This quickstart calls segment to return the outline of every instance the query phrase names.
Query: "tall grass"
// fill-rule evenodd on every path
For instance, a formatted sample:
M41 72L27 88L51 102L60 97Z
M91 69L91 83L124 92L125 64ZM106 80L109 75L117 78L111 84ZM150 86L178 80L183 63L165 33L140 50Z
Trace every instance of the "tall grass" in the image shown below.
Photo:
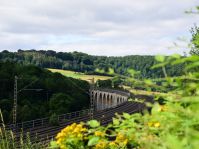
M14 149L18 148L23 149L42 149L46 148L45 144L43 143L37 143L31 142L30 135L31 134L27 133L24 135L23 131L22 131L18 134L11 130L7 130L4 122L2 114L1 109L0 110L0 141L0 149ZM17 139L17 135L19 135L19 136Z

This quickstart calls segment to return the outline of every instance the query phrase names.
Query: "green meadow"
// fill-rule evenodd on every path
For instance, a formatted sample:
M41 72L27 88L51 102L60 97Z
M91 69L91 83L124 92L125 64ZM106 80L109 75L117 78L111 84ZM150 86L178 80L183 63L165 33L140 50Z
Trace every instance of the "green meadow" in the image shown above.
M89 81L94 78L94 81L101 80L107 80L112 78L113 77L98 75L87 75L83 73L79 72L72 71L68 70L54 69L47 68L49 69L47 70L50 70L52 72L56 72L60 73L65 76L70 77L77 79L79 79Z

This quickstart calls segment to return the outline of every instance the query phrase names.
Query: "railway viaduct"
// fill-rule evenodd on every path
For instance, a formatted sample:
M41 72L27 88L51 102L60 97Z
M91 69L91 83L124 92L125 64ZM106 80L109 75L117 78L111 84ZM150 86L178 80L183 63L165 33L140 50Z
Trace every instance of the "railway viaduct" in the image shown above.
M127 99L130 97L130 93L125 92L123 91L108 89L96 88L92 88L94 89L90 89L90 96L91 100L93 103L93 107L95 111L98 111L106 109L115 107L129 100Z

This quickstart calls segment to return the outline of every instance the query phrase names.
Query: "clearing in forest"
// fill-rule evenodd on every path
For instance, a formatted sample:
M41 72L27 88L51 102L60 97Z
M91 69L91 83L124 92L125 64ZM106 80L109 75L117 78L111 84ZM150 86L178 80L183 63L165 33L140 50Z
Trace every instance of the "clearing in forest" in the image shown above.
M72 71L68 70L54 69L48 68L48 70L50 70L52 72L56 72L60 73L65 76L70 77L77 79L83 79L81 80L92 81L90 80L94 78L95 81L100 80L107 80L112 78L113 77L98 75L87 75L83 73L79 72Z

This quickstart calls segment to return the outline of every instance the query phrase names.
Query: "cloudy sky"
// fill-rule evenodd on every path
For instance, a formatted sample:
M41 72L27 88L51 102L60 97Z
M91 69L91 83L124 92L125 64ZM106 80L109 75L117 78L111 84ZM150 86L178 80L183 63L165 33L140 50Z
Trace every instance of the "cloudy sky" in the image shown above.
M112 55L117 56L139 54L162 54L183 53L186 49L183 42L176 40L180 38L190 39L190 28L199 23L199 15L189 15L184 13L185 11L190 9L199 4L199 0L0 0L0 49L3 50L5 49L15 51L18 49L48 49L67 52L72 51L79 51L88 53L94 55ZM176 41L181 45L180 48L171 48Z

